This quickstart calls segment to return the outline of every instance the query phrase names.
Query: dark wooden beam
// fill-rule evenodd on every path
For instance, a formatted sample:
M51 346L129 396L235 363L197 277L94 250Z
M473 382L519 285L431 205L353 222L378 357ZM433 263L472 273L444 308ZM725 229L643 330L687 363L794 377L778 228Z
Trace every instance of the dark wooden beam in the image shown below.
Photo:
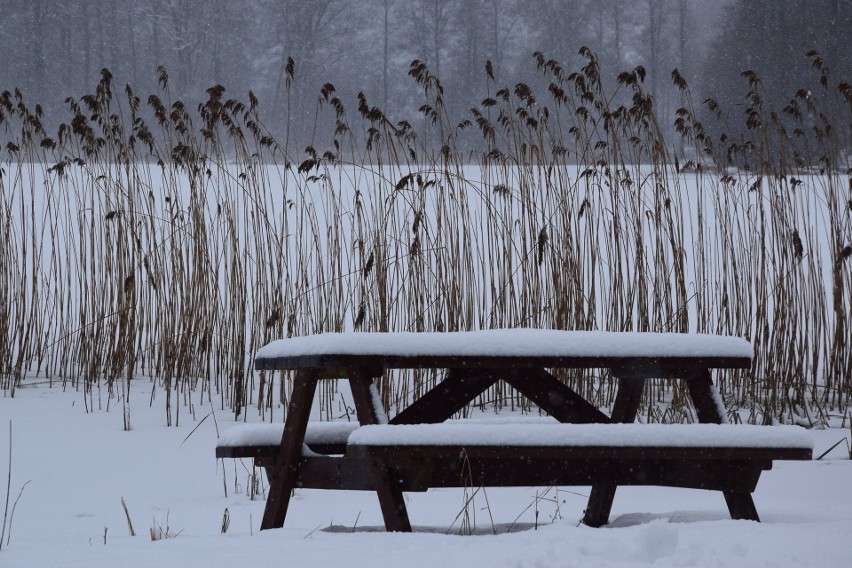
M727 490L723 492L732 520L745 520L760 521L751 493L741 491Z
M447 372L447 377L389 421L393 424L420 424L444 422L465 407L477 396L492 386L498 379L498 375L489 370L450 368Z
M685 377L689 394L694 405L699 422L721 424L727 422L727 418L717 404L717 392L712 382L711 374L709 369L696 369L688 372Z
M507 373L502 378L515 389L559 421L565 423L608 423L611 419L571 389L545 370L540 368L531 368L523 375L516 373Z

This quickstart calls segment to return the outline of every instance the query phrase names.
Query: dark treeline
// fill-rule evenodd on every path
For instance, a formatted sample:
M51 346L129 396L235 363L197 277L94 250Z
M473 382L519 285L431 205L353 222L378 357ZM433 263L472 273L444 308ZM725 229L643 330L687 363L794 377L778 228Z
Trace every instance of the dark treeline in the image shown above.
M848 0L572 0L310 0L257 0L249 3L220 0L3 0L0 18L0 90L19 88L28 104L41 103L48 131L67 117L65 98L90 93L100 78L100 69L109 68L118 84L130 83L137 94L157 93L158 65L169 70L169 97L191 103L204 100L207 87L225 85L228 96L246 99L249 90L259 99L270 131L283 137L286 123L296 146L314 142L317 101L322 85L330 82L352 106L359 91L391 120L414 117L423 100L416 84L405 76L413 59L424 61L445 86L448 116L461 120L469 108L488 96L484 64L489 60L497 83L512 86L521 81L537 86L533 52L538 51L570 68L577 67L579 46L587 46L595 53L612 87L619 72L642 66L647 73L646 88L654 99L657 113L671 129L675 111L683 104L681 92L671 86L671 71L677 67L699 101L715 96L733 113L744 107L742 70L753 69L763 81L767 97L781 109L798 88L816 86L819 78L804 53L819 50L834 78L852 77L852 2ZM291 82L284 70L289 57L296 63Z

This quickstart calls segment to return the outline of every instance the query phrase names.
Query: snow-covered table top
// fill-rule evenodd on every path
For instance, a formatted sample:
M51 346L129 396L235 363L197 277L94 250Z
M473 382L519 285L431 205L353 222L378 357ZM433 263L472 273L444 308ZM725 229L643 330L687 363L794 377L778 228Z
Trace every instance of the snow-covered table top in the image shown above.
M695 334L583 331L567 331L518 328L461 332L329 333L277 340L261 348L256 355L257 369L288 369L334 367L356 364L380 365L387 368L428 367L450 366L460 363L481 366L523 364L572 367L610 367L626 360L662 360L673 363L699 363L706 367L727 368L748 367L754 352L748 341L735 337Z

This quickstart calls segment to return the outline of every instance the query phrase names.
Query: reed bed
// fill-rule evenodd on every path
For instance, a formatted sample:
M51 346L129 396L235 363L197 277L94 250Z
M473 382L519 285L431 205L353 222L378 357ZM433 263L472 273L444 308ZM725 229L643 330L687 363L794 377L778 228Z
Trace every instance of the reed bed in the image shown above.
M423 93L423 104L410 120L393 120L359 94L351 112L330 83L321 88L314 122L324 128L305 149L270 135L256 97L226 98L223 86L213 86L195 110L170 96L167 71L159 69L161 91L143 100L128 87L118 92L107 69L92 95L66 100L70 119L54 135L44 131L40 106L30 107L17 90L0 96L0 127L7 142L0 152L0 388L9 396L27 382L43 381L82 393L89 409L120 406L130 429L132 382L150 381L152 404L162 402L168 425L206 404L271 420L288 395L290 375L255 372L250 355L270 339L327 331L444 331L513 327L721 333L745 337L755 345L756 359L748 372L721 372L715 377L733 414L753 422L785 421L813 425L847 412L852 383L850 332L852 285L852 183L848 160L852 86L829 77L816 54L810 55L825 87L821 93L796 92L786 109L764 109L758 76L745 72L747 110L737 124L711 99L697 106L678 71L671 76L685 103L673 117L658 117L643 84L643 68L619 74L617 91L606 92L595 55L584 48L585 66L572 72L536 53L536 84L500 84L486 64L482 98L460 122L446 115L443 86L422 62L413 61L409 75ZM681 389L663 381L649 383L641 416L650 421L686 421L694 417ZM431 371L410 371L381 379L380 390L391 413L440 379ZM612 404L612 378L605 372L565 372L559 377L602 408ZM483 407L532 409L499 384L475 403ZM329 381L319 401L326 418L346 412ZM673 121L679 137L664 136L665 121ZM288 91L297 67L290 61L285 78Z

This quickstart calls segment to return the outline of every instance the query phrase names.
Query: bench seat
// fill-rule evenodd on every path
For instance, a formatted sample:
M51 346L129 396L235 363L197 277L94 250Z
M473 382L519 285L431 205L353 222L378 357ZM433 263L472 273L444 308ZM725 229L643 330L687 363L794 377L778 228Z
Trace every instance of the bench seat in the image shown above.
M348 440L347 457L369 460L371 467L389 471L388 478L397 479L402 491L424 491L432 487L493 486L592 485L602 482L615 485L653 485L724 491L731 517L759 520L748 495L754 491L762 471L771 469L773 460L812 460L812 440L804 429L792 426L758 426L702 424L653 425L619 424L464 425L443 423L428 425L379 425L362 427L352 433ZM599 526L607 522L609 510L607 506L584 520L588 525Z
M242 424L224 431L217 441L216 458L275 458L282 440L284 424ZM311 451L320 454L344 454L348 437L360 425L356 422L344 422L310 422L305 435L305 443Z
M765 426L698 424L563 424L546 419L504 422L457 420L436 424L358 426L355 422L309 422L294 487L376 491L373 468L382 467L392 471L401 491L423 492L430 488L477 486L583 486L604 481L619 485L652 485L704 489L746 494L754 492L761 472L771 469L773 460L812 460L812 439L804 429L794 426ZM258 466L265 467L271 480L274 475L283 425L242 425L222 433L215 451L218 458L252 457ZM742 514L731 508L733 518L756 518L756 512Z
M742 476L741 481L733 481L730 475L719 476L719 471L758 473L771 468L773 460L812 460L812 440L802 428L793 426L757 426L701 424L675 425L591 424L484 425L443 423L428 425L378 425L359 428L349 436L347 456L385 460L389 466L400 471L400 478L408 490L460 485L462 474L477 481L474 485L494 486L547 484L564 485L586 485L600 480L602 476L621 485L670 485L684 487L722 489L734 483L741 490L752 492L757 480L749 481L750 476ZM537 468L523 467L535 461Z
M422 447L461 446L473 448L480 446L545 447L549 446L572 447L644 448L657 447L677 448L702 452L721 447L801 451L812 451L812 439L803 428L795 426L765 426L714 424L567 424L553 422L504 424L492 422L482 424L462 420L433 424L393 425L370 425L354 429L348 439L349 446L415 446Z

